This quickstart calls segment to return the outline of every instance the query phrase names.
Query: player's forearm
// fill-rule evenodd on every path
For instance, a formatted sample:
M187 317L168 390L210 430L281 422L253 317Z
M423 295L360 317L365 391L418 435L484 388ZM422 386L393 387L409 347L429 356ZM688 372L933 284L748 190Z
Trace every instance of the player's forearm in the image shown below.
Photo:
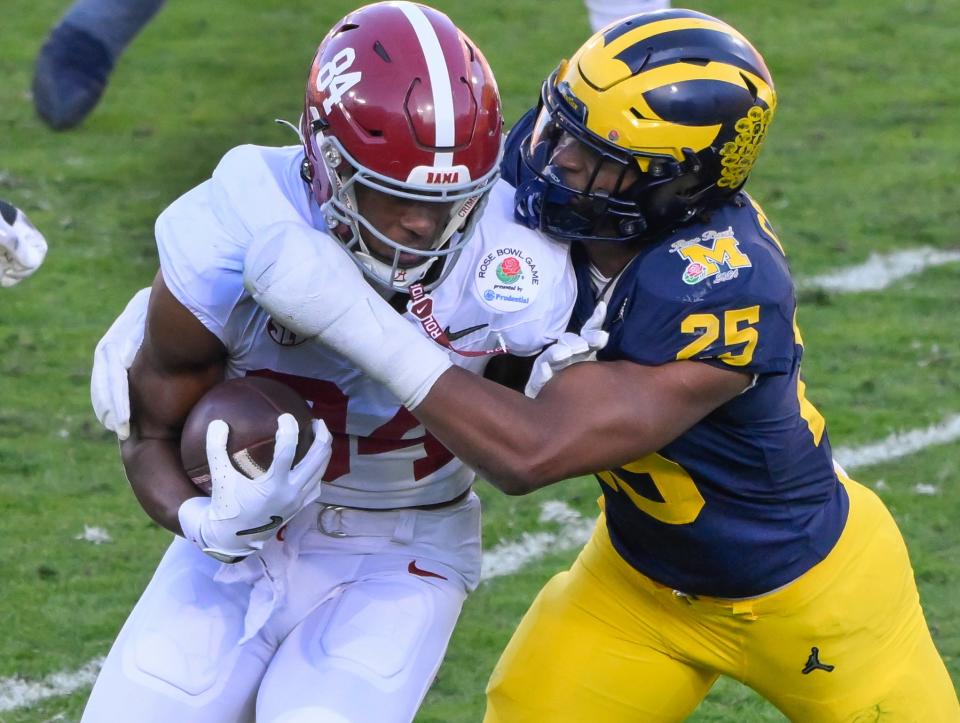
M533 400L456 368L447 370L430 389L423 402L411 410L446 447L500 489L510 494L523 494L560 480L598 471L613 469L658 451L721 404L743 391L750 379L747 375L718 369L696 362L679 362L652 368L621 361L577 363L563 370Z
M188 478L181 467L178 444L174 440L156 439L142 439L135 430L131 437L121 444L121 453L126 474L135 495L146 513L161 526L177 535L183 535L178 517L178 511L185 500L199 495L200 491Z
M577 427L577 420L553 414L551 404L530 398L455 367L442 375L421 404L412 410L438 440L489 482L507 494L526 494L549 484L597 469L594 456L587 451L596 446L595 431Z

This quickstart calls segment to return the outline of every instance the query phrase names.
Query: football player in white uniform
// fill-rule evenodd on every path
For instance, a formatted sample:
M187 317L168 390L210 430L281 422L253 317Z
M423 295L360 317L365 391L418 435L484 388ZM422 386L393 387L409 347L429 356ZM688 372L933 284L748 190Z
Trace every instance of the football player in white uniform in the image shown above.
M42 263L47 252L47 243L43 235L30 221L22 211L4 200L0 199L0 287L10 287L34 273Z
M470 491L475 473L435 441L406 408L416 399L399 399L337 354L284 328L256 303L256 279L244 279L245 259L254 256L260 269L292 269L329 295L359 274L398 309L410 308L401 320L434 340L458 367L488 375L506 359L533 356L563 333L576 294L567 248L513 222L513 189L497 180L502 122L498 92L489 67L476 46L441 13L411 2L368 5L338 22L319 47L309 77L299 146L281 148L240 146L225 156L209 179L173 203L158 219L156 231L161 267L149 295L140 293L98 346L92 393L100 419L123 435L122 456L134 492L151 518L178 535L110 651L84 713L83 721L410 721L432 682L465 597L478 583L481 553L478 498ZM298 390L325 423L307 457L291 471L279 461L255 484L296 491L281 498L251 495L223 459L223 429L212 423L207 444L215 490L212 500L199 495L181 469L177 452L180 426L196 399L224 377L271 376ZM145 334L129 374L129 425L124 379L103 371L135 354L145 315ZM237 536L273 514L289 522L278 530ZM297 435L281 421L277 448L285 451Z

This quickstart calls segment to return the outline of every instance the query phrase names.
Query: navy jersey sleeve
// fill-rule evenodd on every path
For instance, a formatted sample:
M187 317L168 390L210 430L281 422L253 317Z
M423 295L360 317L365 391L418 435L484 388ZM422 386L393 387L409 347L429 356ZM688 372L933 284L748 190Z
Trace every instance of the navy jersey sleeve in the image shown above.
M527 180L530 172L526 169L521 157L522 143L532 130L539 110L536 106L527 111L517 122L509 132L504 144L504 152L501 164L501 177L515 188Z
M678 360L696 360L753 374L781 374L791 371L798 353L793 321L795 302L793 286L782 251L761 225L754 206L744 203L716 215L706 224L684 227L678 237L644 251L628 268L610 300L607 325L612 335L600 358L631 360L641 364L656 365Z

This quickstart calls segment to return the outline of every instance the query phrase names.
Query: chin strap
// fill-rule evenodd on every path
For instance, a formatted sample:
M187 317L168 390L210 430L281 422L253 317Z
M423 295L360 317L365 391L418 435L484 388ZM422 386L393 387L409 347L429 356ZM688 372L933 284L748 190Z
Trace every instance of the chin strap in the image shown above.
M409 267L403 267L397 266L396 270L389 264L375 257L369 250L365 242L360 238L357 245L361 250L351 249L360 266L379 282L390 287L393 291L405 291L413 284L417 283L426 276L433 264L437 261L439 257L431 257L423 263Z
M471 351L458 350L452 345L443 328L433 315L433 300L420 283L416 283L409 286L410 300L407 307L410 312L419 322L425 333L436 343L463 357L478 357L504 354L508 351L502 337L498 334L498 343L495 349Z

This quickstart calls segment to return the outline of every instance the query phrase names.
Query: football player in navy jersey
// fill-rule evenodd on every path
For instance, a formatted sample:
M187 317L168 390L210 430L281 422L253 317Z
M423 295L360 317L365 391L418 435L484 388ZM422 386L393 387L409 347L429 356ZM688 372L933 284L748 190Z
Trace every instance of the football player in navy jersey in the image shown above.
M795 322L796 296L781 244L760 206L742 190L777 107L772 78L759 52L733 27L707 15L680 9L627 18L593 37L544 81L540 104L510 133L503 173L514 185L518 221L571 244L580 291L571 327L591 332L564 339L535 366L531 399L452 367L440 348L417 336L374 294L311 301L283 267L261 268L247 256L246 284L258 301L299 334L316 335L403 399L430 390L410 409L453 452L507 494L523 494L576 475L595 472L603 493L597 529L572 568L549 581L519 625L488 686L487 721L672 721L687 718L721 674L735 678L762 694L793 721L960 720L956 693L927 629L904 542L883 502L834 463L824 419L807 398L800 368L804 345Z

